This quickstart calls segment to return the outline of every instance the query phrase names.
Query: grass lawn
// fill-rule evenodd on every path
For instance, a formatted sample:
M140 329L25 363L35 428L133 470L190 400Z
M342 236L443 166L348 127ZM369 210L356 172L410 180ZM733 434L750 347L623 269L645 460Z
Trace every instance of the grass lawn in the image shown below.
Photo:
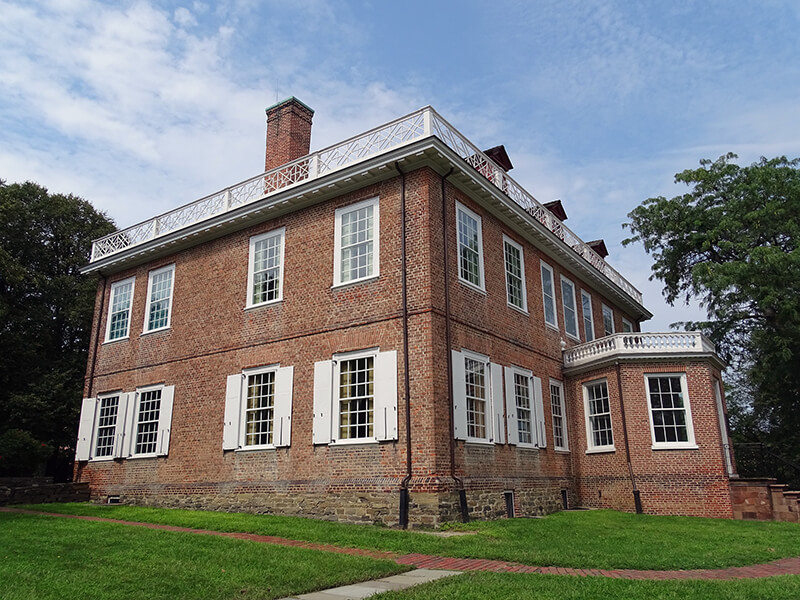
M278 598L381 577L408 570L391 562L294 548L287 548L225 538L152 530L121 525L8 513L0 513L0 596L5 600L118 600L199 599L210 600L238 598L250 600Z
M398 592L389 592L372 597L376 600L480 600L488 598L495 600L643 600L795 600L800 597L800 576L773 577L760 580L714 581L636 581L590 577L585 578L548 575L535 575L488 573L468 573Z
M729 520L639 515L609 511L581 511L557 513L541 519L513 519L477 522L450 527L477 531L476 535L441 538L418 532L397 530L365 525L352 525L290 517L122 506L106 506L74 503L27 506L33 509L175 525L224 531L239 531L354 547L388 550L403 553L415 552L448 556L505 560L535 565L589 568L678 569L717 568L755 564L790 556L800 556L800 525L791 523L737 521Z

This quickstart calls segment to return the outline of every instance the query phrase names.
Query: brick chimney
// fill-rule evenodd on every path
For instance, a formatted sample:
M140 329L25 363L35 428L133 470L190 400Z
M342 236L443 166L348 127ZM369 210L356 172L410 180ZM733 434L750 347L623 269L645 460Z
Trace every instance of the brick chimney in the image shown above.
M267 121L265 165L265 171L281 166L308 154L310 148L311 128L314 111L309 107L294 97L290 97L266 109Z

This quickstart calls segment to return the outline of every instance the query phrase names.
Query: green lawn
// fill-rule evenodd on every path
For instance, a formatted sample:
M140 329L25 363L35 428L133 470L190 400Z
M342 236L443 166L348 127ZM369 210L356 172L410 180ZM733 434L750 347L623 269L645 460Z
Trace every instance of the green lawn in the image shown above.
M282 547L224 538L146 529L121 525L0 512L0 596L5 600L174 600L178 599L217 600L237 598L250 600L278 598L381 577L408 570L391 562L301 549Z
M107 506L84 504L50 504L27 507L41 510L167 524L224 531L240 531L355 547L387 550L403 553L415 552L448 556L497 559L536 565L590 568L678 569L716 568L754 564L791 556L800 556L800 525L790 523L756 522L680 517L661 517L605 511L581 511L557 513L541 519L517 519L475 522L450 528L476 530L476 535L441 538L418 532L397 530L365 525L352 525L289 517L121 506Z
M487 598L494 600L737 600L797 600L800 596L800 576L773 577L760 580L712 581L634 581L593 577L588 578L547 575L535 575L488 573L468 573L419 586L400 592L389 592L371 597L375 600L483 600Z

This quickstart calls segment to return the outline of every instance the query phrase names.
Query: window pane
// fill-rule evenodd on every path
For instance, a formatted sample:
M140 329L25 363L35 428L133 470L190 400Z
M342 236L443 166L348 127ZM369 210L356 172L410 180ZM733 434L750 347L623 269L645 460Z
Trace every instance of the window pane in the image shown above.
M341 247L340 266L341 282L353 281L371 276L373 272L374 206L370 205L341 214L341 236L340 241Z
M161 389L143 392L139 394L139 405L135 449L135 454L151 454L156 452L157 437L160 412Z
M553 425L554 447L562 449L566 449L567 445L566 436L566 428L563 405L561 385L550 384L551 407L553 420Z
M245 446L262 445L272 444L273 434L274 402L274 394L275 372L260 373L248 376L247 381L247 393L245 439Z
M515 373L514 376L514 389L517 413L518 433L519 443L533 444L532 412L530 398L530 381L529 377Z
M467 402L467 437L486 439L486 415L487 385L485 372L486 366L484 362L465 357L466 398Z
M685 442L689 441L686 411L680 377L668 376L664 377L647 377L647 385L653 428L653 438L656 443Z
M541 266L541 271L543 294L543 299L546 323L553 325L557 325L555 314L555 305L553 285L553 279L552 272L544 265Z
M507 289L507 302L523 310L525 309L524 290L524 283L522 273L522 257L519 248L505 241L504 246L506 277Z
M170 269L151 276L151 287L149 313L148 325L147 329L150 330L166 327L169 322L169 310L172 284L173 270Z
M112 456L114 448L114 440L118 415L119 396L105 397L100 400L97 429L97 438L95 452L95 457L103 457Z
M591 342L594 338L594 328L591 304L591 297L587 294L582 292L581 296L583 317L586 340Z
M278 234L259 240L253 245L253 285L251 301L254 305L279 299L280 295L280 286L282 273L281 254L283 238L282 234Z
M590 434L590 446L613 446L613 434L611 426L610 406L606 381L587 385L587 394Z
M482 284L480 273L480 254L479 225L477 220L462 210L457 210L458 230L459 260L460 277L465 280L481 288Z
M112 287L112 297L110 311L110 321L108 339L113 340L128 336L128 330L132 297L133 281Z
M562 294L562 301L564 309L565 331L574 337L578 337L577 319L576 315L575 302L574 287L572 283L563 279L561 280Z

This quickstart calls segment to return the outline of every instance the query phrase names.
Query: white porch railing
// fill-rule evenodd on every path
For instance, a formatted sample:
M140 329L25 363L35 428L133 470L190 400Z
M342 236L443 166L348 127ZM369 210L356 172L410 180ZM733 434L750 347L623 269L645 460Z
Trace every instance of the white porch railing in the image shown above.
M609 335L590 342L575 346L563 352L564 367L568 368L582 365L615 355L619 356L684 354L701 353L715 353L715 345L700 332L667 332L665 333L621 333Z
M317 179L353 164L428 137L436 136L488 180L560 239L586 261L641 305L643 297L638 290L497 165L443 118L429 106L322 150L318 151L151 219L96 240L93 244L91 263L135 246L285 190L301 183Z

